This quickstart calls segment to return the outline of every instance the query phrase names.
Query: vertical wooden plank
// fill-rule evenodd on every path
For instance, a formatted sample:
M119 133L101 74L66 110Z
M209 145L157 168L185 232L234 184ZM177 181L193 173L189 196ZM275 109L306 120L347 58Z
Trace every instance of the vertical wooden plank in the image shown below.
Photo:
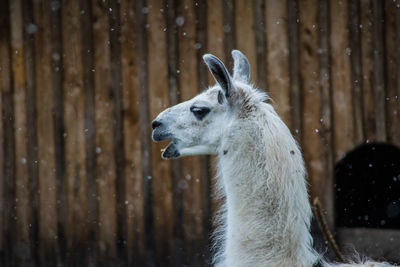
M3 210L4 224L4 238L5 248L3 256L3 261L5 266L13 266L16 262L15 256L16 246L15 242L16 218L17 220L15 207L16 203L15 199L16 193L15 182L15 169L14 164L15 152L14 148L15 142L13 128L14 118L13 109L12 88L11 79L7 83L6 75L12 73L5 68L10 68L4 64L1 64L4 76L2 78L2 101L3 99L2 107L4 134L4 145L3 149L4 153L7 157L4 161L4 167L2 176L4 177L4 185L2 194L5 200L5 206ZM1 56L7 55L1 51ZM10 62L5 56L6 61Z
M149 127L151 120L155 118L160 112L169 106L169 87L167 63L167 49L166 45L167 41L167 27L164 12L167 12L166 2L162 3L161 1L149 0L148 5L142 12L148 12L148 21L149 27L147 39L148 45L148 51L149 105L149 119L143 122L143 127ZM172 265L174 245L174 238L173 219L174 217L172 188L171 165L171 161L160 161L160 150L166 146L166 142L162 143L151 143L153 173L146 179L153 180L152 193L154 197L154 225L156 248L156 257L157 265ZM179 19L176 23L183 23ZM169 75L177 75L171 73ZM170 8L175 8L171 5Z
M121 21L121 51L123 103L124 115L123 119L124 137L124 171L126 182L126 199L125 203L127 215L126 221L127 225L128 266L143 266L146 264L144 260L144 242L145 236L144 223L142 219L144 215L143 206L143 200L141 172L141 161L139 127L139 120L138 72L137 64L136 43L137 38L135 28L131 26L136 24L134 9L134 0L123 0L120 7Z
M40 88L37 92L37 125L38 147L38 163L39 185L40 194L39 197L40 208L39 217L39 229L41 266L53 266L57 264L58 252L57 235L56 184L55 142L54 137L54 126L52 113L54 106L54 93L52 89L51 77L52 73L51 66L51 58L50 13L50 1L37 2L33 1L34 15L34 19L37 29L35 39L35 48L36 88Z
M350 61L349 57L351 53L349 47L348 18L347 14L348 10L348 1L330 1L331 34L331 59L332 87L334 128L335 149L334 160L337 161L348 151L354 147L354 126L353 119L352 98L350 76Z
M64 130L63 111L63 65L61 32L61 2L57 1L52 1L49 3L50 11L50 25L51 51L51 81L53 92L53 100L54 104L53 109L55 158L56 190L56 195L57 201L56 205L57 209L57 239L59 247L59 254L62 265L65 261L66 243L65 225L67 208L66 194L65 167Z
M376 135L377 141L385 142L387 139L386 97L385 71L384 62L385 57L384 44L384 20L383 7L384 1L374 0L372 2L372 9L373 23L372 27L373 33L373 78L374 76L373 84L374 90L376 125Z
M207 12L207 44L208 52L213 54L219 58L225 63L224 44L224 33L226 29L224 20L222 15L224 8L224 0L218 0L211 3L207 0L207 8L206 6ZM209 81L213 81L211 83L215 82L214 81L210 73L209 76Z
M397 76L396 83L396 92L395 99L397 100L397 104L396 108L397 112L396 116L400 116L400 3L397 3L396 6L395 18L396 28L396 78ZM399 146L400 146L399 133L398 131L397 134L392 134L393 142Z
M110 47L109 24L108 20L109 14L109 6L108 1L100 2L92 0L93 20L94 65L95 105L96 141L96 172L98 196L98 243L100 266L106 266L115 265L117 260L116 235L116 183L116 168L114 159L113 128L113 110L114 106L111 85L110 60Z
M32 258L31 263L35 266L39 266L39 251L38 247L39 241L39 212L40 208L39 201L39 187L38 164L37 111L36 105L37 101L36 94L35 54L35 33L37 30L37 26L35 26L33 18L33 3L29 0L23 0L22 7L23 7L24 33L24 57L26 92L26 102L27 120L26 124L27 130L27 160L29 179L29 195L30 211L29 218L30 246L30 250L32 254Z
M299 17L300 21L299 28L299 50L303 52L299 56L302 99L303 112L301 120L302 120L303 138L302 149L312 187L311 188L311 194L312 198L317 196L320 191L322 180L322 154L321 156L322 147L319 133L320 129L320 111L321 105L320 101L319 78L318 45L318 2L313 0L299 2Z
M1 149L6 157L4 157L3 167L1 176L4 180L2 195L4 199L4 209L2 209L3 231L3 237L4 239L1 263L5 266L10 266L15 265L15 226L16 222L15 199L15 170L14 163L15 155L14 122L13 91L11 63L10 38L10 2L6 0L0 12L0 91L2 95L2 122L4 142Z
M85 164L86 171L87 197L87 209L88 231L88 241L89 265L97 265L97 256L98 252L97 243L98 216L99 212L98 203L98 195L96 173L96 146L95 111L94 67L93 51L94 47L93 43L92 12L91 1L82 0L80 3L81 17L80 21L81 31L81 41L82 45L81 49L82 61L82 75L84 91L84 114L85 148L86 159Z
M121 33L120 10L120 3L116 1L109 1L109 24L110 46L111 87L113 98L113 132L114 156L116 172L116 199L117 233L117 246L118 260L123 266L127 266L127 249L126 242L127 236L126 229L126 208L125 203L126 197L125 190L126 186L124 173L123 170L124 159L123 146L123 115L122 86L121 51Z
M200 169L201 167L200 157L190 157L182 159L182 172L183 176L178 185L183 191L183 222L185 253L185 263L191 266L202 266L202 252L203 239L202 208L202 188L200 179L205 177L201 177ZM196 21L195 10L198 7L189 0L183 0L179 2L178 15L185 18L185 22L182 26L178 27L179 53L179 62L178 69L181 70L178 77L179 81L182 101L193 98L199 91L198 86L199 83L197 74L196 39L196 30L195 25ZM202 45L206 45L204 42Z
M266 44L268 53L267 57L268 67L267 84L268 92L276 105L276 110L282 118L289 128L291 128L291 114L290 93L289 86L290 82L289 69L289 46L288 42L287 7L285 1L279 1L267 0L265 12L266 28L267 40Z
M389 142L399 145L400 143L400 121L399 117L400 113L400 102L397 85L396 69L399 65L396 56L397 43L396 42L396 11L398 8L399 2L386 0L385 3L385 8L384 12L385 20L384 32L386 48L386 65L385 67L387 71L386 75L387 87L387 95L385 100L387 119L387 135Z
M14 242L17 248L16 253L16 261L18 265L28 266L31 261L31 256L29 240L29 193L27 159L26 126L26 98L25 83L24 64L23 33L23 22L21 1L13 1L10 3L11 29L11 44L13 88L14 114L15 124L14 122L15 135L15 164L16 214L16 238Z
M267 72L267 53L268 49L266 37L268 27L265 19L269 19L269 15L265 13L266 11L265 6L271 4L263 0L253 0L252 10L254 19L253 20L254 25L255 47L255 62L253 62L253 66L256 66L256 70L257 76L252 78L253 82L262 90L268 91L270 90L269 86L267 89L267 80L269 76ZM280 7L280 4L276 5Z
M5 142L4 143L3 109L3 84L0 84L0 141L0 191L2 194L5 190L4 162L5 160L4 150L4 146ZM5 248L6 250L5 237L6 232L5 229L5 224L6 226L5 220L6 216L4 216L4 213L1 213L0 222L0 263L5 266ZM3 193L0 197L0 210L4 212L6 203L5 197ZM0 81L3 82L2 71L0 68ZM3 62L0 61L1 67L3 67ZM0 21L3 21L1 17Z
M289 55L289 72L290 104L291 109L290 110L291 126L292 132L301 145L302 140L301 117L302 112L301 101L300 83L299 68L299 36L298 23L300 22L298 18L298 5L297 0L287 0L286 4L287 10L287 27Z
M16 203L15 199L16 193L15 182L14 184L15 175L14 158L15 152L14 148L15 140L13 134L13 126L14 120L13 107L11 83L8 83L5 76L2 77L3 81L2 89L3 93L2 98L3 101L2 106L4 133L4 145L3 149L4 153L7 157L4 161L3 178L4 176L4 185L2 194L5 200L5 206L3 210L4 222L4 229L5 246L3 262L4 262L5 266L14 265L16 261L15 256L16 247L15 243L16 215L15 207ZM6 65L2 64L2 73L6 74L10 71L6 69ZM5 55L2 50L1 55Z
M222 29L224 34L223 42L225 59L224 63L228 70L232 70L233 66L233 60L231 55L231 51L237 47L236 39L236 35L235 12L236 11L235 4L235 0L224 0L222 3L222 13L223 21L223 25Z
M179 16L178 9L180 2L173 0L168 0L164 2L165 6L166 32L166 45L167 69L168 93L169 105L172 106L180 102L179 76L181 71L178 66L179 62L178 29L179 28L188 23L186 16ZM175 266L180 266L184 265L185 246L184 242L183 215L183 187L181 186L182 182L182 160L173 160L171 163L172 198L173 216L173 240L172 263Z
M319 69L320 101L320 114L321 118L320 133L322 145L323 169L323 178L321 182L320 193L323 204L326 211L327 221L330 229L334 229L334 206L333 183L334 168L333 153L334 146L333 133L333 121L331 81L330 62L330 54L331 52L329 43L330 39L330 9L329 0L324 0L319 2L318 9L318 26L319 30L318 35L318 46L320 50L319 57Z
M236 0L234 6L235 9L234 12L236 44L234 47L238 49L245 54L249 61L251 66L250 70L251 74L250 76L252 81L258 86L257 82L259 78L257 69L256 58L256 51L254 25L253 6L252 1L240 0ZM227 54L227 57L231 58L231 51ZM232 73L232 67L228 70ZM263 78L266 74L264 73Z
M0 197L0 210L3 211L5 210L6 201L3 193L5 190L4 161L5 161L4 148L4 137L3 114L3 76L2 71L4 62L0 61L0 91L0 191L2 194ZM5 218L4 213L1 213L0 222L0 263L5 266L5 261L4 257L6 245L5 242ZM3 18L0 16L0 21L3 22ZM2 47L1 42L0 47Z
M201 199L202 205L201 209L202 223L202 244L199 250L203 259L203 265L209 266L210 262L210 254L211 242L210 238L211 230L211 219L212 215L211 210L211 171L210 156L200 156L200 171L199 176L201 187ZM208 52L207 23L207 3L204 1L194 3L195 21L195 40L197 76L197 82L198 92L204 91L208 84L208 70L205 64L203 64L202 56Z
M362 71L363 110L364 125L365 133L365 137L366 141L372 140L376 140L375 110L373 84L374 75L373 72L373 48L372 41L373 37L372 28L372 5L371 0L361 0L360 7L361 19L360 23L361 33L361 57Z
M152 154L153 148L151 150L149 122L150 122L149 91L150 86L149 81L151 81L149 72L150 66L149 62L150 48L150 35L147 28L142 26L147 24L149 9L146 5L146 0L140 0L135 3L136 30L137 42L138 82L139 88L139 125L141 148L141 159L143 186L144 217L145 233L146 240L145 241L145 261L148 266L154 266L156 261L155 248L155 219L154 212L156 208L152 206L155 202L153 199L153 185L152 176L153 172L152 165ZM163 77L163 81L165 81L165 77Z
M88 241L88 225L86 220L87 214L87 195L86 172L85 160L86 156L85 149L85 122L84 89L82 71L82 50L81 41L80 12L79 2L62 1L62 41L64 45L62 50L64 76L63 79L63 90L64 108L63 112L65 125L65 191L66 195L64 207L67 211L65 215L66 255L66 264L70 266L88 266L88 255L87 251Z
M363 78L362 80L361 57L361 46L360 23L360 1L350 1L348 4L348 18L349 38L351 77L352 104L353 108L354 134L354 144L360 144L364 139L364 129L363 106L363 98L362 87Z

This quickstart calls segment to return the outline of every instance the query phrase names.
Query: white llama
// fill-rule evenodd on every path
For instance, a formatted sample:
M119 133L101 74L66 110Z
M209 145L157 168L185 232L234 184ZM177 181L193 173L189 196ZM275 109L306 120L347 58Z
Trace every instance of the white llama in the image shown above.
M250 67L247 58L240 52L235 49L232 53L234 61L233 78L229 74L224 65L217 57L207 54L202 57L218 83L192 99L169 108L159 114L152 124L153 130L152 137L154 141L172 140L162 153L164 159L201 154L216 154L218 161L218 184L220 193L225 199L225 204L220 214L222 225L218 235L219 243L214 261L215 266L234 266L255 267L259 266L280 267L310 267L318 263L328 266L312 248L312 238L309 231L312 213L309 202L305 177L306 173L302 156L298 146L287 127L279 117L271 105L264 102L269 98L266 94L254 88L249 82ZM377 266L369 262L356 266Z

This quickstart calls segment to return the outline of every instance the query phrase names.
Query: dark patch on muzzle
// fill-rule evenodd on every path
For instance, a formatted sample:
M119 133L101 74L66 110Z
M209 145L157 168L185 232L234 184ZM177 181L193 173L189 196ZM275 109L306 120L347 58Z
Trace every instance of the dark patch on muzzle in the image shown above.
M165 130L159 128L162 128L160 127L156 128L155 128L152 133L152 139L157 142L165 140L170 139L171 135L166 132Z

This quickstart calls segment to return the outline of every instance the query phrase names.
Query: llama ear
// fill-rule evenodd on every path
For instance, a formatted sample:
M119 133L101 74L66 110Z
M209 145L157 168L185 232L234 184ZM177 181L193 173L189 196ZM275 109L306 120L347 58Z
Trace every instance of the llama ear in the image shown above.
M226 68L222 62L215 56L210 54L204 54L203 59L206 64L210 70L213 76L216 81L221 87L225 93L225 97L230 97L232 95L233 85L232 80Z
M239 80L248 83L250 79L250 66L248 61L244 54L242 53L238 50L234 50L233 49L232 54L234 60L233 77L234 80Z

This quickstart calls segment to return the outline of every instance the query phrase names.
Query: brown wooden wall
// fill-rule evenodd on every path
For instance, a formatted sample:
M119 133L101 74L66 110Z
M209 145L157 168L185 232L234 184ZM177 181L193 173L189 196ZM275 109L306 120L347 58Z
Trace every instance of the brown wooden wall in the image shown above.
M308 168L312 196L321 196L328 213L328 220L333 226L333 165L348 151L364 141L382 141L400 145L400 0L378 0L216 0L212 1L168 0L73 0L1 0L0 16L0 266L149 266L202 266L207 258L211 216L214 209L209 157L194 157L171 161L160 160L160 150L165 144L151 143L151 120L166 107L190 98L213 82L200 57L207 52L213 53L232 66L231 49L239 49L246 54L251 64L252 81L270 94L279 113L300 142Z

